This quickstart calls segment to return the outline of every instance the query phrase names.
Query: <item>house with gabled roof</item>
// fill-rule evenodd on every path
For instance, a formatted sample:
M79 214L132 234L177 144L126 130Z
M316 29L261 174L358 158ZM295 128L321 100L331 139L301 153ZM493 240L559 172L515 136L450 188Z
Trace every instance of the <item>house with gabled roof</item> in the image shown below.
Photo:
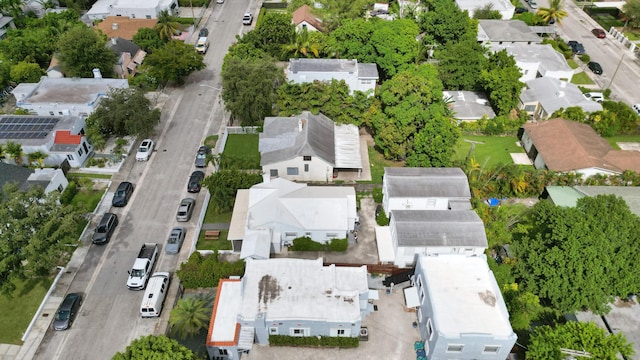
M563 55L558 52L549 44L532 44L528 45L519 43L514 44L490 44L489 49L493 52L498 52L504 50L510 55L513 56L517 66L521 71L522 75L520 81L525 82L540 77L551 77L559 80L570 81L573 75L575 70L570 67Z
M529 115L531 119L540 120L547 119L552 116L555 111L572 107L580 107L584 112L589 113L600 111L603 109L600 103L587 99L576 85L569 82L546 76L537 78L525 82L526 86L521 92L520 97L520 109L525 111Z
M119 77L124 79L135 75L139 66L142 64L147 53L141 49L138 45L129 40L117 37L112 37L107 44L107 47L115 53L119 57L115 65L114 63L114 73Z
M559 118L545 121L524 124L518 134L523 147L537 169L547 169L557 172L574 172L582 174L584 178L597 174L614 175L629 170L640 173L640 151L614 150L608 142L597 134L590 125Z
M308 31L316 31L325 32L321 19L317 17L313 14L313 10L308 4L304 4L292 13L292 22L295 27L297 32L300 32L306 29Z
M375 90L379 76L376 63L360 63L356 60L340 59L320 59L300 58L298 59L290 59L286 74L288 81L298 84L303 83L311 83L315 81L326 82L331 82L332 80L345 81L350 90L351 95L355 91L360 91L366 93L370 96L375 95Z
M355 191L353 187L339 186L308 186L303 183L295 183L279 177L270 181L257 184L248 189L241 189L237 192L227 240L232 241L233 251L241 253L241 258L268 258L269 254L265 249L278 253L282 246L292 245L295 238L308 237L312 240L321 243L326 243L333 239L344 239L355 229L355 223L359 221L356 206ZM249 235L254 239L245 247L244 241Z
M0 15L0 39L4 39L6 37L8 29L15 29L16 27L12 17L5 16L1 14Z
M25 191L33 187L38 186L43 188L45 195L53 191L63 192L68 187L68 181L62 169L47 168L39 169L30 169L26 167L0 162L0 189L8 184L14 184L21 190Z
M499 11L503 19L510 19L513 17L515 10L515 6L508 0L455 0L456 5L463 11L468 11L469 18L473 18L475 11L483 8L490 5L493 10Z
M295 181L306 181L329 182L340 172L360 172L362 168L362 162L360 151L359 129L353 124L337 124L321 113L315 115L305 110L299 115L288 117L268 117L264 119L263 132L259 134L259 148L263 177L265 181L275 178L280 177Z
M478 21L478 30L477 39L480 44L513 44L517 43L528 44L528 45L542 42L542 38L537 35L526 23L520 20L494 20L482 19Z
M356 267L341 267L333 265L324 266L321 258L313 260L286 258L260 260L247 259L244 276L240 279L221 279L218 285L206 341L208 355L213 359L240 359L241 354L250 352L254 342L268 346L270 336L277 335L304 337L359 337L363 319L374 309L369 303L369 294L366 266Z
M116 37L128 40L132 40L135 34L137 34L140 29L145 28L149 28L153 29L157 23L157 19L135 18L131 18L127 16L108 16L102 21L95 25L94 28L98 29L107 36L108 39Z
M509 313L494 275L489 267L485 256L469 257L453 255L423 256L418 257L412 282L413 286L404 289L407 306L416 309L418 327L427 358L432 359L475 359L502 360L507 358L517 339L509 320Z
M565 207L575 207L579 199L585 197L594 197L600 195L614 195L623 199L633 213L640 217L640 187L636 186L550 186L546 186L540 198L550 201L555 205Z

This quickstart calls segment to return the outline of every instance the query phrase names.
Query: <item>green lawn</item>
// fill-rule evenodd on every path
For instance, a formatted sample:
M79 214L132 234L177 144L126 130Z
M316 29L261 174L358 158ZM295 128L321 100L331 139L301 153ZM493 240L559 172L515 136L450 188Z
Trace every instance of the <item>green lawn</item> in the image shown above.
M567 59L567 62L569 66L573 69L577 69L579 66L579 65L575 60L571 59Z
M198 237L198 241L196 247L197 250L232 250L231 242L227 240L228 230L220 230L220 235L218 240L205 240L204 236L205 230L202 230Z
M75 172L71 171L69 175L69 180L73 179L74 178L93 178L110 179L112 176L108 174L99 174L85 173Z
M210 200L209 206L208 206L203 223L207 224L208 223L229 223L231 219L232 213L232 212L219 213L215 213L215 212L212 205Z
M71 205L76 206L85 206L85 210L88 212L93 212L100 201L105 191L88 190L82 189L77 193L71 201Z
M605 138L610 144L613 148L618 150L620 149L616 143L619 142L640 142L640 135L620 135L622 136L617 136Z
M372 179L370 183L378 184L382 184L382 178L384 174L384 167L402 167L403 163L402 162L387 160L384 157L381 153L377 152L373 146L369 146L368 149L370 165L371 177Z
M463 161L468 155L472 145L471 141L480 142L475 144L475 147L471 157L482 166L490 168L494 167L500 164L509 164L513 162L509 153L523 153L524 149L516 144L517 139L512 136L495 136L463 135L458 141L452 161Z
M260 169L260 155L258 150L259 136L258 134L229 134L225 146L222 157L222 163L221 167L224 167L224 158L229 159L234 166L241 169Z
M212 136L208 136L204 141L204 145L205 145L212 149L215 148L216 144L218 140L218 135L210 135Z
M53 280L49 278L27 281L16 281L16 289L10 298L5 295L0 295L0 326L0 343L22 345L21 338L23 333L27 328L32 318L35 314L48 289ZM53 313L48 316L53 316Z
M594 83L588 75L583 71L573 75L571 82L573 84L579 85L586 84L594 84Z

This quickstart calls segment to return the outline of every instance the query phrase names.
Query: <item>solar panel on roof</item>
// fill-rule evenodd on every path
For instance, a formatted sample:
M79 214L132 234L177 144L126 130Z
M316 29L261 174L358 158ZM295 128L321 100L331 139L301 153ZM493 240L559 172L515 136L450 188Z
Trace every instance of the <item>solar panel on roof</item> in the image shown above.
M59 120L58 118L52 117L31 117L9 116L0 117L0 139L39 139L44 138L48 135L50 131L54 129Z

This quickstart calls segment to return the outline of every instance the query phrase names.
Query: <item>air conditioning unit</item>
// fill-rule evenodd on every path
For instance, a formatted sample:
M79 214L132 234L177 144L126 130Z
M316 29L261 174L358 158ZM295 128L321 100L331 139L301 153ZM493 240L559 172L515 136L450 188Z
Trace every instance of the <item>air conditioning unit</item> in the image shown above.
M362 341L368 341L368 328L366 327L362 327L360 330L359 340Z

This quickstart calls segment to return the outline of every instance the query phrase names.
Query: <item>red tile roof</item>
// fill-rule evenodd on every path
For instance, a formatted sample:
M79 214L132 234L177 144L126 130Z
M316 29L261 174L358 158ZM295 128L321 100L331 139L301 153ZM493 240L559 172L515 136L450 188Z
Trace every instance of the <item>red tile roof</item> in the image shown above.
M140 28L152 28L157 24L157 19L133 19L123 16L108 16L101 22L94 26L94 28L99 29L109 38L119 37L128 40L132 40L133 36L137 33Z
M77 145L81 143L82 135L72 135L70 131L71 130L57 130L55 134L54 144L70 144Z

